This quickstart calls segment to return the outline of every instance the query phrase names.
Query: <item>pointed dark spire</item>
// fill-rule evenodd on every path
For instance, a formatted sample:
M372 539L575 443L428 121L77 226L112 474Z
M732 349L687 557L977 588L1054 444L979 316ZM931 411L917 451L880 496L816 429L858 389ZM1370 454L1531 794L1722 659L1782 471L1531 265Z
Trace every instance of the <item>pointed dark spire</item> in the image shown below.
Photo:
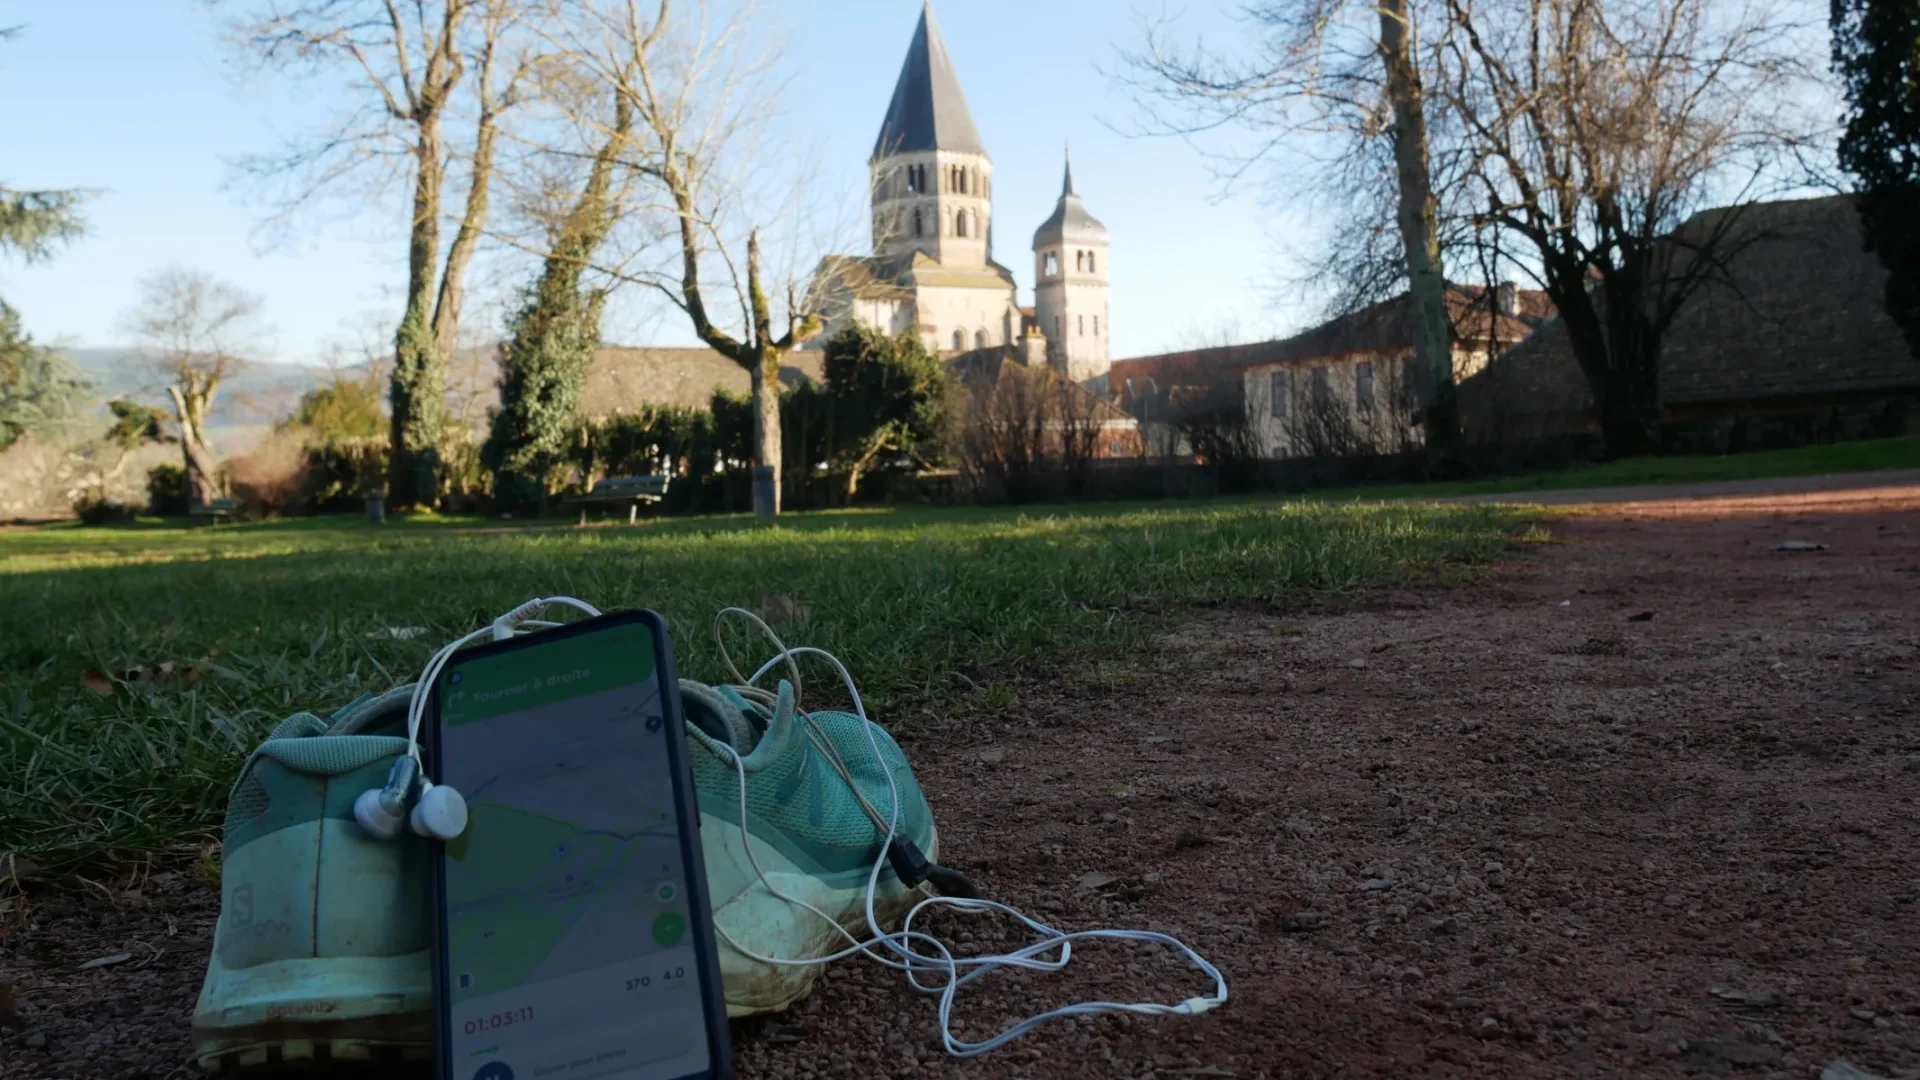
M1033 245L1035 250L1072 240L1081 240L1104 243L1108 235L1104 225L1086 211L1074 184L1069 154L1065 164L1062 193L1052 214L1036 232Z
M985 154L984 149L929 3L924 9L903 65L873 153L875 159L898 153L938 149Z

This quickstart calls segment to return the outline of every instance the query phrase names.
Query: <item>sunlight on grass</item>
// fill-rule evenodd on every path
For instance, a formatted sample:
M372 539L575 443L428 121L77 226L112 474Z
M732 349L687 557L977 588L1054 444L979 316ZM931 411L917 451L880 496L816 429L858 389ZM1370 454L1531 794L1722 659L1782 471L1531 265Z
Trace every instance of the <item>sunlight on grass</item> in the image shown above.
M1344 592L1489 560L1526 527L1511 509L1296 504L1174 508L1077 508L1071 512L953 510L806 516L766 528L741 519L661 523L639 528L468 531L437 524L376 529L349 520L192 530L54 529L0 534L0 601L8 612L0 736L9 766L0 782L0 833L9 848L50 864L200 842L217 824L230 780L244 756L277 720L296 711L330 711L360 693L408 681L436 645L537 594L570 593L605 607L651 606L669 617L682 672L696 679L718 676L707 627L718 608L784 593L809 612L790 639L832 650L850 665L882 722L1004 703L1004 675L1017 669L1065 672L1148 648L1153 613L1234 601L1284 602L1305 592ZM82 672L216 656L211 673L193 689L97 695L82 684ZM414 626L425 632L400 641L382 631Z

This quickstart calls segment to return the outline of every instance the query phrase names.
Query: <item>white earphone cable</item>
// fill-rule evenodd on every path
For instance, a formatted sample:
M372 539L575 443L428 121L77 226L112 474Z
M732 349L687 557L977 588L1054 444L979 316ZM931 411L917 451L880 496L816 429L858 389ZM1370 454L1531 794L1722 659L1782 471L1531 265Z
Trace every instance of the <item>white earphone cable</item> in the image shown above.
M760 884L773 896L818 916L850 944L828 955L795 959L763 956L745 948L716 920L715 929L728 946L754 962L781 967L817 966L860 953L888 967L905 972L915 990L940 996L939 1015L944 1045L953 1056L971 1057L990 1051L1054 1018L1115 1012L1142 1015L1194 1015L1225 1004L1229 993L1223 973L1179 939L1159 932L1111 929L1065 932L1032 919L1011 906L989 900L932 895L915 902L896 932L881 926L875 904L890 843L897 832L902 809L899 786L874 734L877 727L866 715L858 687L845 665L829 652L813 647L788 647L758 614L732 606L715 615L714 636L723 666L735 680L734 690L749 699L770 706L774 696L756 683L784 663L791 678L801 731L842 779L880 832L879 852L869 870L864 911L869 937L862 941L822 909L777 889L759 862L747 824L749 812L747 776L740 747L725 746L738 777L741 844ZM1070 962L1073 942L1094 939L1131 941L1167 946L1180 952L1215 983L1211 995L1191 997L1175 1005L1094 1001L1073 1003L1026 1019L983 1041L965 1041L954 1034L952 1012L958 987L1002 967L1057 972ZM817 655L831 665L848 694L871 753L888 787L888 811L883 816L860 789L844 759L809 713L798 709L801 681L797 658ZM596 617L600 610L570 596L533 599L437 651L424 669L408 707L407 752L424 775L419 736L432 686L455 653L477 639L506 640L523 627L544 628L561 624L531 617L551 606L569 606ZM914 920L932 908L1012 916L1038 935L1038 940L1004 955L956 956L937 936L913 929ZM721 621L730 614L751 621L773 644L777 653L749 677L742 678L722 640ZM921 975L940 976L934 983L923 982ZM936 951L919 951L916 943Z

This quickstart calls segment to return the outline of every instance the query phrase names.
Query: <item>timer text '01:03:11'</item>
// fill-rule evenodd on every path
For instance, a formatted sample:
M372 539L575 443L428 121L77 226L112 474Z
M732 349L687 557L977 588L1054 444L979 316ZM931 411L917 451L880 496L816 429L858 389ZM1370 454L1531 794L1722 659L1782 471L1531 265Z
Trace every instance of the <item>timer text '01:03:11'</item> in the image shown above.
M534 1015L534 1010L530 1005L516 1009L505 1011L466 1021L464 1025L464 1034L473 1035L484 1031L502 1028L530 1021Z

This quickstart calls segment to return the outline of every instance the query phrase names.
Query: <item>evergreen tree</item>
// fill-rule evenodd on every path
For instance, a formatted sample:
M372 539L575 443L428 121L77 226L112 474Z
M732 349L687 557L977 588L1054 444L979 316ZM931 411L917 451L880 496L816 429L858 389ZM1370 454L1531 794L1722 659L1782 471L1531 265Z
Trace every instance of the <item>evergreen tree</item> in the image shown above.
M511 323L511 333L502 359L501 404L482 452L482 461L494 474L494 501L507 506L545 509L552 470L569 457L569 441L578 431L581 393L598 340L605 290L583 286L583 274L617 218L612 186L619 153L632 129L633 111L625 96L616 97L615 120L606 142L595 154L585 188L556 228L540 274Z
M827 442L830 464L843 481L842 497L850 505L862 475L887 453L925 459L938 453L951 407L951 380L945 366L927 348L917 332L892 336L857 322L834 337L825 347L824 371L831 421Z
M86 423L86 413L93 400L93 388L70 361L58 353L34 345L14 309L0 301L0 451L11 445L22 435L30 431L58 441L70 441Z
M1834 65L1845 85L1848 105L1847 123L1838 148L1840 165L1860 181L1857 204L1868 249L1876 253L1889 275L1884 301L1887 311L1903 329L1911 352L1920 357L1920 0L1831 0Z

